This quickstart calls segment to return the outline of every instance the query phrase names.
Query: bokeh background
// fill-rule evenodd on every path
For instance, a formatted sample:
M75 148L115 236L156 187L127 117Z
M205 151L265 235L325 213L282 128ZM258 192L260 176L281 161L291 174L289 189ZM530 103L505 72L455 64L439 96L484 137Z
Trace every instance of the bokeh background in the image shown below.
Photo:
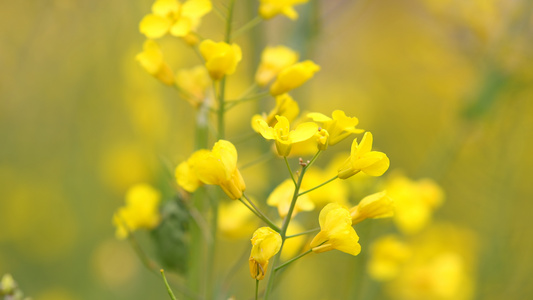
M474 231L478 247L475 275L475 299L526 299L533 296L533 234L530 223L533 200L532 170L533 94L533 2L526 0L391 0L314 1L298 8L301 17L296 23L280 17L261 24L235 41L243 46L244 60L230 81L229 98L236 97L250 84L262 46L287 44L323 67L314 79L293 94L303 110L329 112L339 108L359 118L361 127L373 131L376 146L391 158L391 169L399 169L412 178L432 177L443 188L447 199L434 218ZM162 85L135 63L134 56L141 51L144 38L138 31L138 23L150 9L152 0L124 1L26 0L0 2L0 195L0 273L12 273L26 294L38 299L165 299L167 295L160 279L146 271L127 242L115 240L111 218L129 186L142 181L161 185L168 171L192 152L193 109L176 95L175 90ZM313 270L300 262L287 277L286 287L306 286L288 299L346 299L361 297L353 283L364 270L363 263L353 263L354 258L336 252L308 258ZM228 138L236 140L251 133L250 115L273 106L271 99L249 103L229 112ZM182 43L171 38L161 41L167 58L174 69L198 65L198 58ZM256 170L243 173L253 179L248 188L261 198L280 181ZM257 2L236 0L236 28L255 16ZM212 13L205 18L200 31L206 38L222 39L221 20ZM239 299L247 299L253 285L243 265L234 284L250 286L250 290L236 291ZM223 264L234 259L233 244L224 240L218 258ZM260 148L240 155L248 162L261 154ZM141 233L138 240L150 251L150 239ZM310 287L309 279L333 273ZM249 247L246 240L237 244L239 249ZM225 1L214 0L215 5L223 9ZM349 150L349 141L338 146ZM354 270L342 268L350 263Z

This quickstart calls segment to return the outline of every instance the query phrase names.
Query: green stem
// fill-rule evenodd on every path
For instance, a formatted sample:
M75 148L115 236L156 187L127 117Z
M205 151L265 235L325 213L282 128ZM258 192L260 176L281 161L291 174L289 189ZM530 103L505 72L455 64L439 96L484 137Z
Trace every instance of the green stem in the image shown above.
M259 280L256 279L255 292L255 300L258 300L258 292L259 288L258 290L259 284Z
M260 16L256 16L256 17L245 24L241 27L234 31L232 38L236 38L242 34L246 33L247 31L251 29L257 25L261 23L262 19Z
M332 178L317 186L315 186L315 187L305 191L298 194L298 196L301 196L312 191L321 187L329 183L338 178L338 175L337 175Z
M297 182L293 195L288 213L283 222L280 234L282 238L282 244L278 253L273 259L272 266L275 266L279 260L286 238L286 233L293 213L296 202L298 198L299 190L301 186L306 170L311 166L318 157L321 152L320 149L309 163L302 167L302 170ZM267 287L265 291L264 300L267 300L272 290L274 283L276 268L270 274L268 280Z
M169 285L163 270L164 269L160 269L161 274L162 276L169 295L172 300L176 300L176 298Z
M232 108L237 106L239 104L249 101L260 99L270 95L270 93L268 92L265 92L261 93L243 98L240 99L228 100L228 106L227 108L228 110Z
M287 157L284 157L284 160L288 169L292 180L295 186L297 185L297 183L295 179L294 175L288 161Z
M308 254L312 252L312 249L309 249L309 250L293 258L279 266L274 269L274 271L277 271L285 267L295 261Z
M270 227L277 232L280 232L280 228L277 226L267 217L264 214L243 194L243 197L247 200L249 204L248 204L241 198L238 199L251 211L258 217L263 221Z
M232 22L234 6L235 0L230 0L228 8L228 15L226 21L225 41L226 43L230 43L231 39L231 34Z
M316 228L314 229L308 230L300 233L288 236L286 236L286 239L292 238L308 234L320 231L322 229L318 228Z
M225 111L225 90L226 76L224 76L219 83L218 100L219 104L218 115L218 139L224 139L225 135L225 127L224 117Z

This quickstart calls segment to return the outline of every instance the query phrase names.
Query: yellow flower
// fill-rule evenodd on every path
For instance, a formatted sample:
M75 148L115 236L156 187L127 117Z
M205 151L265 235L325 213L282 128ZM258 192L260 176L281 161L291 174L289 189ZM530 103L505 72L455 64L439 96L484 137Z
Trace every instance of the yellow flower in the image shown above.
M366 132L359 145L356 138L352 144L350 157L345 161L343 166L338 171L338 175L340 179L345 179L350 177L361 171L370 176L380 176L389 168L390 162L388 157L384 153L376 151L372 151L373 136L370 132Z
M182 4L175 0L157 0L152 7L152 13L145 16L142 20L139 28L141 33L145 34L148 38L155 39L164 36L167 32L178 37L186 37L199 26L201 18L206 14L211 11L212 7L211 1L207 0L189 0Z
M242 60L242 53L240 47L234 43L230 45L224 42L215 43L213 40L204 40L199 44L199 49L203 57L206 61L206 66L212 79L215 80L219 80L226 75L230 75L234 73L237 65Z
M176 84L183 92L182 97L188 101L194 107L198 107L204 100L206 96L206 92L211 84L208 72L204 66L197 66L191 69L183 69L178 71L175 78Z
M237 167L237 152L234 146L230 141L220 140L214 144L212 151L208 151L202 152L195 157L194 168L197 176L199 180L206 184L219 185L228 196L233 200L241 198L246 187L242 176Z
M290 123L298 116L299 112L299 107L297 102L293 100L291 96L287 94L282 94L276 98L276 105L274 109L269 112L268 116L254 115L252 118L252 127L256 132L260 133L260 127L256 120L262 119L271 127L275 126L278 120L274 117L277 115L283 116L287 118Z
M282 116L276 115L277 122L273 128L268 125L264 120L260 119L256 121L260 128L260 132L263 137L268 140L275 140L277 150L279 155L285 157L289 155L293 143L301 142L311 138L315 134L319 127L315 123L309 122L303 123L299 125L295 129L291 131L289 122L287 118Z
M175 175L178 185L187 191L191 193L195 191L202 183L196 174L196 170L195 165L199 158L208 155L210 151L202 149L193 153L188 160L183 162L178 165L175 171Z
M387 281L397 277L404 263L409 259L412 254L409 245L403 242L395 235L387 235L380 238L373 243L370 248L370 259L367 266L369 274L373 279L380 281Z
M281 235L268 227L261 227L255 231L251 240L252 246L251 254L249 260L250 273L253 279L262 280L267 272L269 259L279 252L282 242Z
M275 81L270 88L270 92L273 96L277 96L283 94L300 86L313 77L314 73L318 72L321 68L313 62L309 60L303 62L297 63L282 70L278 75Z
M319 253L329 251L335 249L355 256L360 253L361 247L358 242L359 238L352 226L352 220L349 211L338 204L334 203L330 203L321 210L319 217L319 221L321 230L314 238L311 242L310 246L315 253Z
M173 72L163 58L163 54L159 46L155 41L151 40L146 40L143 45L143 52L137 54L136 59L147 72L155 77L164 83L168 85L174 85L174 79Z
M442 202L444 197L444 193L436 183L429 179L423 179L418 181L414 181L402 176L395 176L385 185L389 195L395 201L395 212L394 221L397 227L405 234L413 234L418 232L424 228L431 220L433 212Z
M347 117L344 111L339 110L335 110L332 114L332 119L320 113L310 113L306 115L314 121L322 124L321 128L326 129L330 136L329 143L330 145L334 145L341 141L347 137L351 134L355 134L364 132L364 130L355 128L357 127L359 120L355 117Z
M259 13L263 19L269 19L279 14L283 14L292 20L298 19L298 14L293 7L295 5L306 3L309 1L307 0L260 0Z
M160 223L159 205L161 196L160 193L148 184L138 184L128 189L126 196L126 206L119 208L118 212L113 215L113 222L117 229L116 234L117 238L122 239L126 238L128 236L128 232L143 228L146 229L153 229Z
M271 206L277 206L280 217L284 218L288 213L293 196L295 187L291 179L287 179L275 188L269 196L267 200L267 204ZM296 215L300 211L312 211L315 207L314 203L309 199L308 195L303 195L298 198L294 208L292 216Z
M357 206L353 207L350 211L352 218L353 224L356 224L366 219L373 218L373 219L380 218L385 218L394 216L393 207L393 200L389 197L385 191L376 193L363 198Z
M241 203L237 201L228 202L221 202L218 212L218 229L226 239L241 239L249 236L256 229L259 222L258 218L245 206Z
M266 47L262 53L261 62L256 73L255 78L256 81L259 86L265 86L273 79L277 76L279 72L288 67L294 64L298 61L298 53L291 49L287 47L283 46L277 46L275 47Z

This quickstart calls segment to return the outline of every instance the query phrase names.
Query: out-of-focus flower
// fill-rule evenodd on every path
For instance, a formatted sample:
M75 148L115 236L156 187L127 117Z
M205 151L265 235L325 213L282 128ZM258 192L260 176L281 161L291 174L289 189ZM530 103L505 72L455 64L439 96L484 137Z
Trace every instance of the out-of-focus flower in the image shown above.
M218 229L224 237L231 239L241 239L248 236L253 233L254 229L257 228L258 222L259 221L256 217L248 208L237 201L228 202L221 202L218 212Z
M352 219L348 210L335 203L330 203L321 210L319 217L319 221L321 230L314 238L311 242L310 246L315 253L319 253L329 251L335 249L355 256L359 254L361 250L361 246L358 242L359 238L352 226Z
M137 54L136 59L140 64L148 73L152 75L158 79L162 82L168 85L174 85L174 77L173 72L167 63L164 61L163 54L158 44L153 40L146 40L143 45L143 52Z
M175 171L175 175L178 185L187 191L191 193L195 191L202 183L196 174L196 170L195 165L199 158L208 155L209 150L202 149L195 152L185 161L181 163L176 167Z
M395 176L387 182L385 187L390 197L394 200L395 206L395 212L394 221L398 228L405 234L413 234L418 232L426 226L431 220L432 214L435 209L440 206L444 198L444 193L440 187L433 181L429 179L422 179L418 181L414 181L404 176Z
M412 254L409 245L402 241L401 241L399 237L394 235L387 235L380 238L373 243L370 248L370 259L367 266L369 274L372 278L378 281L387 281L397 277L403 266Z
M346 179L354 175L359 172L363 172L368 175L373 176L380 176L389 168L390 162L388 157L384 153L376 151L372 151L373 136L370 132L366 132L359 145L356 138L352 144L350 157L345 161L343 166L338 171L338 175L340 179Z
M319 127L315 123L309 122L303 123L297 126L294 130L290 131L290 124L287 118L282 116L276 115L277 122L273 128L268 125L265 121L261 119L257 120L257 124L259 125L261 135L268 140L275 140L277 151L280 156L288 156L291 150L291 147L293 143L301 142L311 138L315 134Z
M293 196L295 187L291 179L287 179L275 188L269 196L267 200L267 205L278 207L278 212L280 217L284 218L288 214L290 206ZM314 203L310 200L308 195L304 194L298 198L293 211L292 216L296 215L300 211L312 211L315 207Z
M335 110L332 114L332 119L320 113L310 113L306 116L310 118L315 122L322 123L321 128L326 129L329 134L329 144L334 145L341 141L350 135L364 132L364 130L355 128L359 122L356 117L347 117L344 111L340 110Z
M299 57L298 53L291 49L287 47L283 46L278 46L274 47L266 47L262 53L261 58L261 62L256 73L255 78L256 81L259 86L265 86L273 79L277 76L279 72L288 67L296 63Z
M296 20L298 18L298 14L293 6L300 4L306 3L310 0L260 0L259 13L262 18L267 19L272 18L277 15L282 14L286 16L292 20Z
M252 248L249 260L250 273L253 278L259 280L263 279L268 269L269 259L280 251L282 240L280 234L268 227L262 227L256 230L251 240Z
M338 180L334 180L325 185L306 194L302 195L303 196L308 195L312 202L319 208L321 208L330 203L337 203L344 206L348 206L348 190L345 181ZM315 187L329 180L337 174L337 166L334 164L329 164L327 168L323 169L315 165L311 168L307 170L302 183L302 190L307 190Z
M228 196L233 200L241 198L246 186L241 174L237 167L237 150L231 142L224 140L220 140L214 144L212 151L204 151L198 154L195 158L195 162L193 163L196 175L200 181L206 184L219 185Z
M352 218L353 224L356 224L366 219L372 218L372 219L392 217L394 214L393 200L389 197L385 191L377 193L368 196L362 199L358 205L350 209L350 211Z
M211 1L207 0L191 0L181 3L176 0L157 0L152 6L152 13L145 16L140 23L139 29L141 33L152 39L160 38L167 33L179 37L185 37L197 29L203 16L211 11L212 7Z
M298 116L299 112L299 107L297 102L288 94L283 94L276 97L276 104L275 108L271 110L267 116L263 115L263 116L257 114L252 117L252 127L256 132L260 133L260 127L256 120L263 119L267 123L269 127L274 127L277 122L276 115L282 116L286 117L289 122L291 122Z
M300 86L312 78L314 74L320 70L320 67L310 60L308 60L292 65L282 70L278 75L276 79L270 88L270 92L273 96L277 96L288 92Z
M138 184L128 189L126 196L126 206L121 207L113 216L113 222L117 229L116 234L117 238L122 239L126 238L129 232L139 229L153 229L160 223L159 205L161 196L160 193L148 184Z
M204 66L197 66L191 69L182 69L178 71L176 75L175 80L177 86L182 92L182 97L190 103L194 107L198 107L204 100L206 96L206 92L211 85L211 81L208 72Z
M211 40L205 40L200 43L199 48L201 54L206 61L205 65L210 75L213 80L220 80L226 75L230 75L234 73L238 63L242 60L242 55L241 48L236 44L232 44L230 45L224 42L219 42L217 43Z

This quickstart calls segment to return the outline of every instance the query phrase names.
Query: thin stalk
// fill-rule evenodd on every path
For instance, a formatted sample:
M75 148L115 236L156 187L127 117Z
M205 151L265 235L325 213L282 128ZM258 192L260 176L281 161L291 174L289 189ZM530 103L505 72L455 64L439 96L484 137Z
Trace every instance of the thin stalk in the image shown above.
M243 194L244 199L246 199L248 203L247 205L245 202L241 199L243 198L238 199L244 204L262 220L270 227L277 232L280 232L280 228L273 223L270 219L259 210L255 204L251 201Z
M245 24L233 32L232 38L236 38L241 35L245 33L249 30L253 28L262 22L263 19L259 16L256 16L256 17Z
M231 39L231 35L233 13L235 0L230 0L228 8L228 15L226 21L225 41L226 43L230 43Z
M288 213L283 222L280 234L282 238L282 244L278 253L274 258L272 265L275 266L279 260L286 238L286 232L288 228L294 209L296 202L298 198L299 190L301 186L303 178L307 169L311 166L318 157L321 152L320 149L315 155L311 161L303 167L295 188ZM274 269L270 274L268 280L267 287L265 293L264 300L267 300L270 294L274 284L276 269Z
M328 180L321 184L310 189L305 191L298 194L298 196L301 196L312 191L321 187L329 183L338 178L338 175L335 175L334 177Z
M259 284L259 280L256 279L255 292L255 300L258 300L258 292L259 288L258 290Z
M163 270L164 269L160 269L161 274L162 276L169 295L172 300L176 300L176 298L169 285Z
M309 230L296 234L288 236L286 236L286 239L292 238L308 234L320 231L322 229L318 228L314 228L314 229Z
M224 118L225 110L225 94L226 76L225 76L220 80L219 84L218 99L219 106L218 111L218 139L224 139L225 135L225 122Z
M227 108L228 110L232 108L237 106L237 105L248 101L257 100L265 97L270 95L270 93L268 92L264 92L262 93L261 93L244 98L232 100L228 100L228 106Z
M295 186L297 185L297 183L295 179L294 175L288 161L287 157L284 156L284 160L288 169L292 180Z
M309 250L293 258L279 266L274 269L274 271L277 271L285 267L295 261L308 254L312 252L312 249L309 249Z

